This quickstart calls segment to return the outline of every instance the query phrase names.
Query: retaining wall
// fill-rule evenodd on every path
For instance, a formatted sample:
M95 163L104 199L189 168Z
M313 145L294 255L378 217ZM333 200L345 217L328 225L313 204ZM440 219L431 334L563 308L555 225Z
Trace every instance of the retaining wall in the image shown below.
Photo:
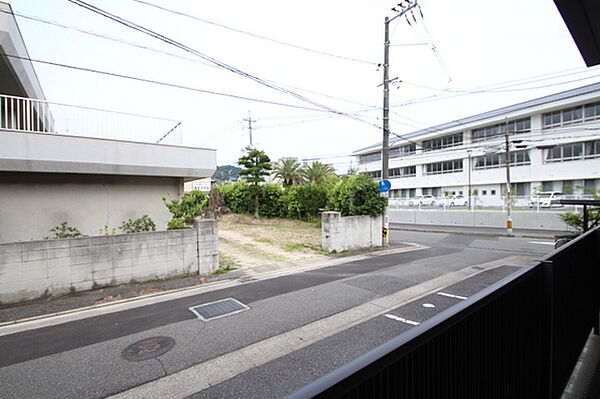
M342 217L340 212L324 212L322 215L322 246L325 251L342 251L381 246L382 244L382 217L356 216Z
M0 244L0 304L11 303L47 296L54 296L71 292L88 290L97 287L121 284L133 281L143 281L179 275L188 272L207 274L214 272L219 266L218 249L218 228L215 220L198 220L194 222L194 229L162 231L116 235Z

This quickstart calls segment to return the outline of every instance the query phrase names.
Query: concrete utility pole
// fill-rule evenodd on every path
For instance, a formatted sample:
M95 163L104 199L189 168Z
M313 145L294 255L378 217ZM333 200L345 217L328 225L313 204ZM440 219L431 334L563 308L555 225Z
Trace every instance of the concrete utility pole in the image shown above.
M505 138L506 174L506 178L507 182L506 184L507 192L506 197L507 205L506 203L507 215L507 223L506 221L507 232L508 236L513 234L513 227L511 210L512 206L512 198L510 174L510 143L509 138L508 125L505 125L506 129L505 134Z
M252 120L251 117L250 110L248 113L248 118L244 118L243 120L244 122L248 122L249 136L249 143L251 147L253 145L252 134L252 122L256 122L256 120Z
M407 0L397 4L398 5L391 10L398 13L398 14L391 18L385 17L384 26L384 51L383 74L383 128L382 151L382 174L381 178L386 181L389 177L389 85L390 81L389 76L389 49L390 45L389 34L389 24L394 20L407 12L417 6L417 0ZM387 208L384 211L382 229L383 243L384 247L389 245L389 218ZM400 7L399 11L396 7Z

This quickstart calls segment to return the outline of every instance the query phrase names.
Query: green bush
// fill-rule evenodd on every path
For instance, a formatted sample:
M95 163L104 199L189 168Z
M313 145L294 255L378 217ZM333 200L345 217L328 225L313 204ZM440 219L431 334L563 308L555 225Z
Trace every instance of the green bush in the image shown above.
M208 195L198 190L195 190L183 195L180 200L172 200L168 203L165 197L163 201L172 215L172 219L166 229L175 229L168 226L170 225L184 226L190 224L191 224L193 219L201 215L208 203ZM179 228L186 228L184 227L176 227ZM175 220L179 220L176 223Z
M285 216L282 200L283 195L283 191L280 185L275 184L258 186L259 192L259 215L262 216L272 218Z
M125 233L134 233L141 232L156 231L156 226L152 219L148 215L144 215L139 218L134 220L130 219L121 223L120 229Z
M382 215L387 203L387 199L381 196L377 184L371 177L364 174L353 175L346 178L337 183L334 187L331 195L330 208L335 211L341 212L342 216L356 216L360 215L377 216Z
M44 237L47 239L63 239L68 238L85 237L77 228L68 226L67 222L65 221L60 224L60 225L50 229L49 232L54 233L54 237Z
M329 198L330 190L329 186L323 185L311 184L303 186L292 186L285 190L282 200L283 205L282 216L304 220L317 217L319 212L327 206Z
M225 185L219 188L223 196L226 206L230 209L232 213L241 214L252 214L255 206L254 199L250 188L242 182L236 182L238 183Z
M167 224L167 230L187 229L191 228L183 219L179 218L175 218L170 220Z

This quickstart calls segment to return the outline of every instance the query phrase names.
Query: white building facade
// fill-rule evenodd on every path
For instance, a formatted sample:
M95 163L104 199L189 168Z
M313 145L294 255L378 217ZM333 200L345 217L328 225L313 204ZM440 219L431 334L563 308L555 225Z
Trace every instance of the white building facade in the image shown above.
M406 134L390 142L389 179L392 185L390 198L409 198L428 194L438 197L449 195L469 195L469 187L478 204L486 206L503 206L507 177L506 156L506 141L508 136L510 160L509 170L512 190L517 196L517 206L526 205L529 197L543 191L560 191L567 195L582 196L600 188L600 83L590 85L521 103ZM377 179L381 179L381 143L354 152L359 164L359 171L367 172Z

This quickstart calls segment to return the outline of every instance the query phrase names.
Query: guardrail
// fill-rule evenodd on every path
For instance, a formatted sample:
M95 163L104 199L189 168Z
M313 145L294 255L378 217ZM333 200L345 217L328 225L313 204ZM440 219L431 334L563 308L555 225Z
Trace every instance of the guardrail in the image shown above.
M144 115L86 107L6 95L0 95L0 130L34 133L51 133L75 136L167 144L182 144L181 122L174 120Z
M513 274L351 362L292 394L289 398L548 398L560 398L584 345L593 328L598 335L599 296L600 276L597 261L600 257L600 229L594 229L552 252L538 262Z

